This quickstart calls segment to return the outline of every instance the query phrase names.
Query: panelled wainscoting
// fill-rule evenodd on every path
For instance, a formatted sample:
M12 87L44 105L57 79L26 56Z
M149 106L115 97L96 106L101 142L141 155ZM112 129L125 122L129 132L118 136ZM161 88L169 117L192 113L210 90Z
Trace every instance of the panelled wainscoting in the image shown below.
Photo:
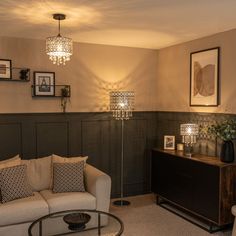
M93 165L109 174L112 178L112 196L115 197L119 195L120 177L121 139L121 122L114 119L110 113L46 113L44 114L37 113L33 114L4 114L0 115L0 156L2 161L19 153L23 159L29 159L47 156L53 153L64 156L89 156L88 163ZM150 192L150 167L151 149L156 146L157 124L156 112L137 112L131 120L125 121L124 140L124 163L125 169L124 173L125 183L124 190L127 195L132 195Z
M19 153L24 159L28 159L41 157L49 155L53 153L64 156L79 156L77 155L89 156L88 162L109 174L112 178L112 197L119 196L120 176L121 140L121 122L114 119L110 112L104 113L95 112L91 113L84 113L47 113L3 114L0 115L0 157L2 161ZM124 136L124 189L125 195L133 195L147 193L151 191L150 183L151 175L151 150L155 147L163 147L163 135L176 135L176 142L181 142L181 138L179 134L179 127L181 123L194 122L199 124L206 125L215 120L222 120L228 118L236 118L235 115L200 113L160 112L134 112L133 116L130 120L125 121ZM214 142L207 137L201 136L196 146L196 151L203 154L215 156L219 151L219 142Z

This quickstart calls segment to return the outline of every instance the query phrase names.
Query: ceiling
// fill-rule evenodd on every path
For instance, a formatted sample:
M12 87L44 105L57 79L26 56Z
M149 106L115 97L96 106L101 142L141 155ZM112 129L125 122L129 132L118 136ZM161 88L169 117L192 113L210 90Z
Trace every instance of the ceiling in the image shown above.
M57 34L57 22L51 18L53 13L63 13L67 15L67 19L62 22L62 36L72 37L73 41L100 44L148 48L157 49L184 42L231 29L236 28L236 13L235 15L236 4L236 0L157 0L55 0L0 0L0 35L5 36L44 39Z

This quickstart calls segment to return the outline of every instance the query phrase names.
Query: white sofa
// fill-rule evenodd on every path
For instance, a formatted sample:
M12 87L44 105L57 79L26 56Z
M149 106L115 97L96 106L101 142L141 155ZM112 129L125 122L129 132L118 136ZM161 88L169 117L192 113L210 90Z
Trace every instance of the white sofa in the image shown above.
M31 223L38 218L51 213L65 210L82 209L94 209L107 212L109 212L111 184L111 180L109 176L101 171L86 163L84 174L86 192L53 193L50 187L51 186L52 166L52 156L48 157L26 161L23 160L22 163L27 165L27 173L30 184L34 191L34 195L30 197L15 200L5 203L0 203L0 236L24 236L28 235L28 228Z
M236 209L236 205L234 205L231 210L232 213L235 217L234 223L233 227L232 236L236 236Z

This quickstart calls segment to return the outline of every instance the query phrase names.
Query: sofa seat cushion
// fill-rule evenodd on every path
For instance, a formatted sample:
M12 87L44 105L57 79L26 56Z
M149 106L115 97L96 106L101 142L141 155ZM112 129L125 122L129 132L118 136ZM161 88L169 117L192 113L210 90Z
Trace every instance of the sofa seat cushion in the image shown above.
M0 204L0 226L4 226L9 225L16 224L33 221L42 216L49 214L48 206L46 202L43 198L38 192L34 192L34 196L32 196L25 198L15 200L2 204Z
M44 198L47 202L49 207L49 212L51 213L61 211L77 209L96 209L96 199L94 196L87 192L75 192L57 193L53 193L52 190L44 190L39 193L44 197Z

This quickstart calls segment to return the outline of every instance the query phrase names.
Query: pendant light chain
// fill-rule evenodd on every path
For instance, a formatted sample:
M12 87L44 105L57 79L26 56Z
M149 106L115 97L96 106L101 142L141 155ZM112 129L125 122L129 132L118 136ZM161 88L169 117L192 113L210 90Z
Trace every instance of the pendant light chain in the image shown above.
M58 36L61 36L60 31L61 27L60 23L61 19L59 17L58 24Z

